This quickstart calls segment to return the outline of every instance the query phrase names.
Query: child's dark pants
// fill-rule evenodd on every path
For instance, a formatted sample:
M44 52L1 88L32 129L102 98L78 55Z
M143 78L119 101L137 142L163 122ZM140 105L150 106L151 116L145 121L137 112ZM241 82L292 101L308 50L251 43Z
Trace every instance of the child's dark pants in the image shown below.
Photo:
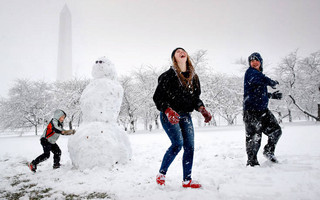
M50 157L50 151L54 154L54 158L53 156L54 162L54 166L60 166L60 163L61 151L58 145L57 144L53 144L49 143L47 139L45 138L41 138L41 144L43 148L44 152L44 153L39 156L34 160L32 162L35 166L41 162L45 161L46 160Z

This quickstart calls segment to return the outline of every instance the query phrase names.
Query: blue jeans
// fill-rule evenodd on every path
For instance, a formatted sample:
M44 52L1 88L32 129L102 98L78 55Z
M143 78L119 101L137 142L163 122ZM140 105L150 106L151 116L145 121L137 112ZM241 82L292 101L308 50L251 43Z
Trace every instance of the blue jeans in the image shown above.
M160 119L163 127L168 136L171 141L171 145L166 152L162 161L161 167L159 171L160 173L165 174L178 153L179 153L182 147L184 150L182 163L183 167L183 180L191 180L192 167L193 163L194 147L194 130L192 121L191 117L189 113L179 113L180 117L180 120L178 124L173 125L168 121L167 117L164 113L160 112Z

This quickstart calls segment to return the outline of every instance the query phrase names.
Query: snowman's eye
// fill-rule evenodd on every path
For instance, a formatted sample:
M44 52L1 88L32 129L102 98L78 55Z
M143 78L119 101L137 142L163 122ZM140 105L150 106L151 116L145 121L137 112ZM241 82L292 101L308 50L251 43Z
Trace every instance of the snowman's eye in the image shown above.
M100 60L101 61L96 61L96 64L100 63L100 64L104 63L104 62Z

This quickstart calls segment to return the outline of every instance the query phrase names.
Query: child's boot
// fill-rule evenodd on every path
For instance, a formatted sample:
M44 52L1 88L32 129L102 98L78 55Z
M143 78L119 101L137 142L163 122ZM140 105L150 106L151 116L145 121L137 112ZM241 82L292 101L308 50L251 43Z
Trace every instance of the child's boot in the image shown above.
M32 162L30 163L28 163L28 165L29 169L33 172L36 172L37 166L36 168L36 164L35 166Z
M53 167L53 169L57 169L61 167L61 164L59 162L58 164L54 164Z

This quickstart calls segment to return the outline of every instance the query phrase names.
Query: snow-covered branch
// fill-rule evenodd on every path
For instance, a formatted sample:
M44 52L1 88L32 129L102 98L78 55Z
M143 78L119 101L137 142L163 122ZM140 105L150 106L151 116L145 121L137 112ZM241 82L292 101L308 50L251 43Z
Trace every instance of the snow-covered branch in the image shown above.
M298 105L295 100L291 95L288 96L292 99L294 106L295 104L297 108L305 114L315 119L317 120L315 121L320 121L320 117L317 117L303 109L304 108L300 108L302 107Z

